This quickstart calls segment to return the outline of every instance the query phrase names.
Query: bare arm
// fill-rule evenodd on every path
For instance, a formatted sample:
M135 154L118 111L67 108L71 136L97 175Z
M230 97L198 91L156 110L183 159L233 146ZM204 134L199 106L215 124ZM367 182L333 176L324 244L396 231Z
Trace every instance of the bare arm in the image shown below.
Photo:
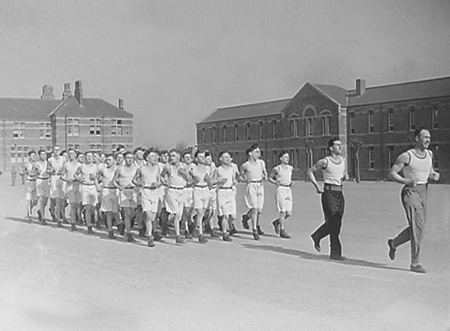
M440 174L434 170L433 166L431 166L429 176L429 178L435 181L438 181L440 177ZM432 164L434 164L433 159L433 155L431 151L430 151L432 162Z
M268 178L268 174L266 168L265 162L262 160L261 159L262 164L262 168L263 180L267 180Z
M123 190L123 188L119 181L120 177L120 167L116 169L114 175L112 182L119 190Z
M132 183L136 186L142 186L142 181L141 177L142 175L141 170L142 169L138 168L132 180Z
M324 192L323 187L322 187L318 184L314 174L315 171L324 169L325 168L326 168L327 163L326 159L320 159L319 161L310 168L308 169L307 174L307 175L311 182L314 186L316 188L316 192L319 194L323 193Z
M276 177L278 173L278 166L274 167L271 171L269 176L268 177L268 181L273 184L276 185L277 185L277 182Z
M246 176L247 170L246 163L245 163L241 165L240 174L240 176L239 177L241 182L247 182L247 180Z
M417 179L406 179L399 175L399 173L409 161L409 157L407 152L404 152L398 156L395 163L389 173L389 178L397 182L398 183L413 187L417 184Z
M82 175L81 177L82 171L82 166L80 165L77 169L73 176L75 180L80 181L78 182L82 182Z

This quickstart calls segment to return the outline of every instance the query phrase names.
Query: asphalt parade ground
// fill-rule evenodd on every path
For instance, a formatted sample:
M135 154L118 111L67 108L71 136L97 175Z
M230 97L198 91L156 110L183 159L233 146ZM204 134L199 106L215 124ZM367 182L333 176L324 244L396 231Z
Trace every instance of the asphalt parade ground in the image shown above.
M426 231L421 252L421 262L428 274L418 274L409 271L410 244L398 248L396 260L389 261L386 241L407 226L400 200L401 185L393 183L345 183L346 206L341 237L346 262L328 259L328 239L322 240L322 253L315 252L309 236L323 221L319 197L310 183L294 182L294 216L287 221L287 230L293 239L281 239L275 235L271 223L277 216L273 186L265 182L266 197L261 224L266 234L258 241L253 240L250 232L242 228L239 217L245 210L242 184L238 188L238 219L236 223L239 232L231 243L215 238L203 245L191 239L185 245L176 245L172 236L156 243L156 247L150 249L142 237L132 245L123 239L109 240L104 228L89 236L83 227L77 232L71 232L66 224L62 230L52 223L43 226L25 221L25 185L11 186L10 177L4 174L0 177L0 330L298 330L449 330L449 309L450 261L449 257L450 185L430 185Z

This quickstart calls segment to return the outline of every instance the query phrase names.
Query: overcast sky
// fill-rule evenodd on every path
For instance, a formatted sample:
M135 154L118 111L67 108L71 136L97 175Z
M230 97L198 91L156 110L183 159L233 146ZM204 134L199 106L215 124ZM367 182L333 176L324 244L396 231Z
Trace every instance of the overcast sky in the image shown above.
M82 80L84 96L99 97L117 105L117 98L123 98L126 110L134 114L134 143L170 147L181 141L191 144L195 143L195 123L218 107L291 97L307 82L333 84L352 89L355 78L364 78L369 86L450 75L450 1L403 1L356 1L280 0L276 1L246 0L229 1L199 0L194 1L144 0L67 1L63 0L0 0L0 97L40 98L43 84L53 85L56 98L61 98L64 83L71 82L73 91L75 80Z

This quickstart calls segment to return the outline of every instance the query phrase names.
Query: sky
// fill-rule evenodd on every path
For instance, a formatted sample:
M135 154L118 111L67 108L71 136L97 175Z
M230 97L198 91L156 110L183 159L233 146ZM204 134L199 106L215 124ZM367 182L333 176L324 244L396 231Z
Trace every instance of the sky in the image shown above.
M355 78L365 79L367 87L450 75L450 1L424 1L402 0L390 1L342 0L272 0L195 0L88 0L1 0L0 8L0 97L40 98L43 84L52 85L56 98L61 98L64 83L70 83L73 91L75 80L82 80L84 97L101 98L116 105L119 98L124 99L124 108L134 115L134 144L170 148L181 142L188 145L195 144L195 123L220 107L293 97L306 82L337 85L349 89L354 87Z

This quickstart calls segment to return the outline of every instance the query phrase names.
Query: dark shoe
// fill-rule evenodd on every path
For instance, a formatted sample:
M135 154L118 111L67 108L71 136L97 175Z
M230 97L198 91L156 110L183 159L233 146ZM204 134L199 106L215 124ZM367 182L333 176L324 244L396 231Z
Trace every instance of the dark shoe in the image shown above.
M233 226L231 230L230 231L229 235L231 235L231 236L238 233L238 232L234 226Z
M175 241L177 244L182 244L186 242L186 240L180 236L176 236Z
M216 238L221 236L221 233L215 229L212 229L211 232L211 237Z
M415 265L417 266L411 265L410 268L411 271L418 273L424 273L422 274L426 273L426 270L420 265Z
M77 231L76 225L75 224L71 224L71 231Z
M190 233L186 230L185 234L185 238L188 239L193 239L193 237L192 233Z
M231 236L229 235L231 234L225 233L223 236L223 241L231 242L232 240Z
M50 214L52 219L52 222L56 222L56 216L53 210L49 209Z
M205 237L207 236L201 235L200 235L198 239L199 243L200 243L204 244L208 242L207 238Z
M42 215L40 210L38 210L37 213L39 222L42 223L43 220Z
M279 219L277 219L273 221L272 224L274 228L275 233L278 235L280 233L280 229L279 225L280 227Z
M257 225L257 231L259 235L264 235L264 233L259 225L258 227Z
M108 238L111 239L116 239L116 238L113 231L109 231L108 234Z
M347 259L343 256L335 256L331 255L330 258L330 259L342 261L346 260Z
M154 232L153 237L154 237L154 241L160 241L162 240L162 236L158 233L160 232Z
M136 242L136 241L133 237L131 233L127 233L127 242Z
M58 221L57 223L57 227L62 228L63 226L61 222L62 221Z
M242 224L245 230L246 228L248 231L249 227L248 220L249 220L248 216L245 214L243 215L242 216Z
M141 237L145 237L145 230L146 229L143 228L139 229L139 231L138 235Z
M253 236L254 240L260 240L260 237L257 230L253 230Z
M281 230L280 233L280 237L285 239L289 239L292 237L290 236L289 236L285 230Z
M321 252L321 249L320 242L315 240L311 235L311 239L312 239L314 243L314 247L317 252Z
M95 224L95 228L97 229L101 229L101 224L98 220Z
M69 224L69 223L65 217L62 222L62 224Z
M117 225L118 230L120 235L123 236L125 232L125 227L124 223L121 223Z
M90 234L94 234L94 232L92 228L92 226L88 226L88 230L87 233Z
M389 239L387 242L388 246L389 246L389 250L388 255L390 259L390 260L394 260L395 258L396 248L394 246L393 239Z
M154 247L155 245L154 240L152 236L151 235L148 239L147 245L150 247Z

